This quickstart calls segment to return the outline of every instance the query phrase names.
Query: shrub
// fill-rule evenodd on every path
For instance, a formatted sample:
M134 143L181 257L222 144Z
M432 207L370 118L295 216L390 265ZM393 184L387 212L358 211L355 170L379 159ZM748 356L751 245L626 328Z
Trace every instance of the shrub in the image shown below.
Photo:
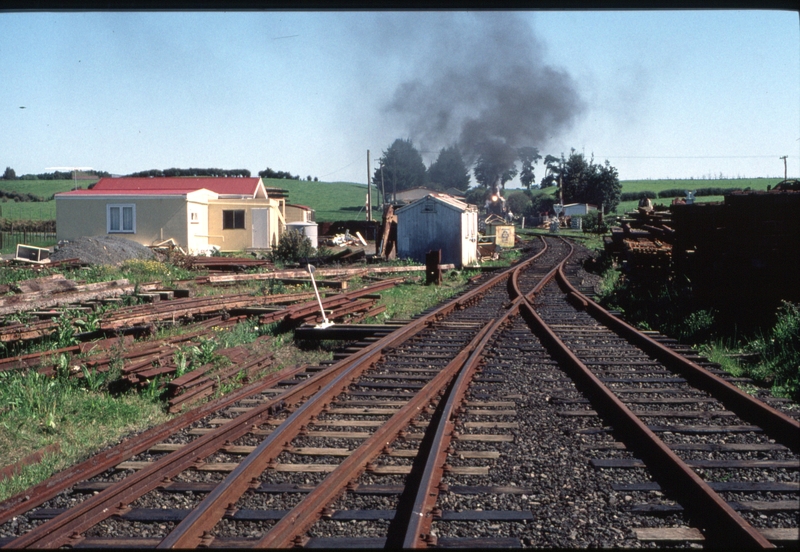
M600 215L599 211L595 210L590 212L582 217L582 228L585 233L597 233L599 234L609 232L609 227L604 220L601 224L600 219Z
M314 249L309 238L297 230L289 229L280 239L278 245L272 252L272 260L285 263L300 262L305 260L314 255Z
M766 338L753 341L751 346L755 353L760 354L761 362L754 375L773 385L773 391L777 394L791 397L796 400L800 397L800 305L784 302L778 311L777 322Z
M641 191L637 192L623 192L620 196L620 201L635 201L644 198L656 199L659 195L655 192L651 191Z
M507 201L507 206L514 215L522 215L528 212L532 204L531 200L525 192L516 191L509 194Z

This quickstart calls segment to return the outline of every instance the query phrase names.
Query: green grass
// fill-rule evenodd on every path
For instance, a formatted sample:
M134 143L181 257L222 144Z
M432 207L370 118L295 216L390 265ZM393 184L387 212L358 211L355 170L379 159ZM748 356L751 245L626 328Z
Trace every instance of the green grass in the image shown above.
M628 212L637 210L638 205L638 200L620 202L615 211L615 213L621 215ZM720 202L724 202L724 196L702 196L698 197L695 197L695 203ZM672 198L658 198L651 200L654 205L663 205L668 206L672 203Z
M90 388L97 386L97 378L82 379L61 377L51 378L32 372L0 372L0 447L0 457L3 465L11 464L53 443L59 443L61 453L47 457L40 464L24 469L20 475L0 482L0 500L7 498L81 460L90 452L116 442L127 433L141 430L166 420L167 416L160 405L135 394L116 396Z
M316 222L331 222L339 220L359 220L365 217L366 184L346 182L311 182L303 180L273 179L264 179L265 186L281 188L289 191L289 203L305 205L316 210ZM635 180L621 181L623 192L658 191L674 188L682 188L689 190L708 187L737 188L750 188L754 190L765 190L768 185L773 185L782 180L775 178L755 178L751 179L673 179ZM55 202L18 202L8 201L0 204L0 217L12 220L55 220ZM73 180L11 181L0 180L0 189L34 194L46 198L55 193L72 190L74 185ZM621 214L636 208L638 201L622 202L616 212ZM723 201L721 196L696 197L697 202ZM555 187L543 190L533 189L534 194L553 194ZM373 207L379 204L380 196L373 187ZM93 181L82 180L77 185L87 188ZM670 199L657 199L653 202L669 205ZM380 209L374 208L373 217L380 218ZM516 190L508 189L506 195Z
M664 190L676 188L681 188L692 191L701 188L719 187L722 188L745 188L749 187L754 190L766 190L767 185L773 186L783 179L777 178L754 178L748 179L744 178L742 179L664 179L642 180L627 180L621 181L623 188L622 192L631 192L652 191L657 193Z
M265 186L286 189L289 193L288 203L304 205L314 209L317 222L331 222L341 220L358 220L365 219L366 215L365 207L367 190L365 184L342 182L315 182L280 179L264 179ZM373 186L373 218L380 218L381 214L380 210L375 208L379 201Z
M12 220L54 220L56 212L54 200L42 202L18 202L5 198L0 201L0 218ZM23 194L28 193L47 199L56 193L69 191L73 189L75 184L72 180L0 180L0 190L18 192ZM77 185L85 189L96 180L78 180Z

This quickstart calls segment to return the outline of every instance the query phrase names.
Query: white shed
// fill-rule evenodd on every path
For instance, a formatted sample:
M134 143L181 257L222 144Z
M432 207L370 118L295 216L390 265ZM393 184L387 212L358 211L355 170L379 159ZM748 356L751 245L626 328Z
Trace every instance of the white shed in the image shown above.
M477 251L478 213L476 207L457 200L447 195L431 194L399 209L395 212L397 217L397 239L398 257L403 258L410 258L418 262L424 262L427 252L442 249L442 264L453 264L459 267L473 265L477 260Z
M587 214L591 211L597 210L597 206L589 204L583 203L575 203L571 204L563 205L563 216L582 216Z

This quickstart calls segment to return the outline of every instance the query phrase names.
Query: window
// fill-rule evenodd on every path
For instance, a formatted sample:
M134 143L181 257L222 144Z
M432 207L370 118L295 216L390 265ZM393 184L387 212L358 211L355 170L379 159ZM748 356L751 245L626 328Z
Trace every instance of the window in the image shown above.
M131 204L127 205L113 205L107 205L107 233L135 233L136 227L135 205Z
M197 212L191 212L190 215L190 222L193 224L198 224L199 222L199 216Z
M223 210L223 229L245 229L245 210Z

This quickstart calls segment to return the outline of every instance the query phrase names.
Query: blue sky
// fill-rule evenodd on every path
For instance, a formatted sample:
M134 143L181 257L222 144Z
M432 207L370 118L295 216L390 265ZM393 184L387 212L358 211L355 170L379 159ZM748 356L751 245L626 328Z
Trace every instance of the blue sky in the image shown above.
M191 167L245 168L255 173L268 167L327 181L367 181L367 149L373 164L395 138L412 138L430 165L439 149L462 140L469 120L512 145L534 145L544 154L568 154L571 147L617 167L621 179L784 176L781 156L788 155L788 176L800 177L800 27L796 11L742 11L390 12L124 12L0 13L0 169L10 165L19 175L59 166L86 166L120 175L149 168Z

